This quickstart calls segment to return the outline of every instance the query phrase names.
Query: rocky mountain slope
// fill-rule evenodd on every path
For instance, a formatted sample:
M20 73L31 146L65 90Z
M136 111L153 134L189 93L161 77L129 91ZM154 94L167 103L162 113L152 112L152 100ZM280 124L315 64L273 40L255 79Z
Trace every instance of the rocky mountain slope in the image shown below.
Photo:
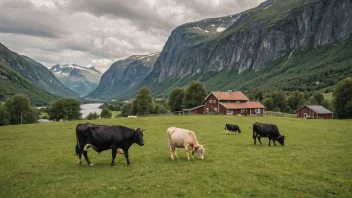
M85 96L86 95L92 91L98 86L102 73L93 67L89 67L89 68L77 65L78 64L72 64L60 65L58 64L51 67L50 70L61 82L75 92L81 95L81 96Z
M44 90L54 95L62 97L78 98L80 96L74 92L61 83L46 67L39 63L26 56L22 56L16 53L11 51L0 43L0 60L6 65L26 79L32 82Z
M113 99L121 97L125 91L136 85L137 85L145 79L151 71L156 60L159 56L159 53L154 53L147 55L134 55L124 59L115 62L111 66L103 75L97 88L85 97L89 98L108 99Z
M336 50L350 51L349 38L352 31L352 0L268 0L257 7L238 14L217 18L203 20L182 25L173 30L165 45L150 74L144 81L125 92L122 99L132 97L142 85L150 87L155 96L167 96L172 88L186 85L191 80L199 80L205 82L208 89L223 89L230 86L231 89L248 89L252 87L260 87L273 88L282 86L270 81L275 70L280 70L281 77L300 78L308 84L302 85L302 81L290 80L291 84L286 83L285 88L304 86L307 91L318 88L309 86L318 81L329 86L338 78L343 78L350 74L337 75L336 71L346 67L351 58L352 54L336 53ZM300 56L304 56L309 61L307 54L318 61L301 68L305 64L300 61ZM322 73L327 72L326 78L316 79L313 70L319 68L323 68ZM268 84L263 84L260 75L266 73L269 78ZM294 69L295 75L285 73ZM332 54L328 61L327 54ZM334 64L343 62L345 64Z

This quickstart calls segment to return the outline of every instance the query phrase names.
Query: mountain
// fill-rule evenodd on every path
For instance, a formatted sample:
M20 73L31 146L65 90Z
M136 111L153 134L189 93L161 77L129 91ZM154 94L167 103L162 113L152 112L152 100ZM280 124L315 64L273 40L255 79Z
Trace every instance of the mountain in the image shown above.
M80 96L74 92L61 83L46 67L39 63L26 56L22 56L16 53L11 51L0 43L0 59L2 63L18 73L24 78L32 82L39 87L44 90L54 95L62 97L78 98Z
M85 96L86 95L92 91L98 86L102 73L93 67L89 67L89 68L77 65L78 64L72 64L60 65L58 64L51 67L50 70L62 83L68 87L73 91L81 95L81 96Z
M111 66L103 75L97 88L85 97L87 98L110 99L121 97L125 91L141 82L146 78L153 68L155 62L159 56L159 53L154 53L147 55L134 55L124 59L115 62Z
M27 95L30 99L33 105L40 106L47 106L59 97L45 91L35 84L28 79L24 77L19 73L14 70L0 59L0 100L5 102L6 96L10 96L19 93Z
M165 45L150 74L144 81L126 91L120 98L124 99L132 97L142 85L150 87L154 96L167 96L173 88L186 86L192 80L201 80L209 90L220 90L235 89L246 90L256 87L266 89L280 88L286 90L295 89L307 91L318 90L332 85L352 73L351 68L352 48L350 35L352 31L352 0L268 0L257 7L238 14L217 18L206 19L182 25L173 30Z

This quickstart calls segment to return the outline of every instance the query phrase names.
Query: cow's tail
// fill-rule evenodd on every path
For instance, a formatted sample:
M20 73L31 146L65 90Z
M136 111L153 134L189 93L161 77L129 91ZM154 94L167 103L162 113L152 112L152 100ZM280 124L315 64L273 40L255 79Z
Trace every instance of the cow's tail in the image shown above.
M227 130L227 127L226 124L224 129Z
M241 133L240 127L239 129L238 127L239 133Z

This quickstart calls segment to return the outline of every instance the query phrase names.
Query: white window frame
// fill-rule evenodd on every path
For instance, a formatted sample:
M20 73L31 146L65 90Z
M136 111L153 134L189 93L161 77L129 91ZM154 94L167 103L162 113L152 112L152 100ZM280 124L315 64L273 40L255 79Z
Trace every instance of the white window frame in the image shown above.
M241 113L245 113L246 111L246 109L241 109Z
M215 107L214 110L216 112L219 110Z
M255 109L255 113L258 114L260 114L260 109Z
M212 100L209 100L209 103L212 104Z
M216 102L216 100L213 100L214 105Z

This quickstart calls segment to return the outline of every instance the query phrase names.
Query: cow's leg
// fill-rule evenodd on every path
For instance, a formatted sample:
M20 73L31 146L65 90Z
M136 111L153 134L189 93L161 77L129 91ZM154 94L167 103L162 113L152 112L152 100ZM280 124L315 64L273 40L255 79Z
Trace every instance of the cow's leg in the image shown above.
M77 158L77 164L81 164L81 158L82 152L81 154L80 149L78 143L78 141L75 148L76 152Z
M192 150L192 160L194 160L194 150Z
M274 146L276 146L275 139L273 139Z
M172 160L174 160L175 147L174 146L170 146L170 152L171 156L170 154Z
M269 146L271 146L271 137L268 137L269 141L268 147Z
M176 148L174 147L173 148L174 156L175 156L177 160L179 158L177 154Z
M115 162L114 161L116 157L117 149L118 148L114 145L112 145L112 157L111 166L115 166Z
M253 130L253 134L254 144L256 144L257 135Z
M127 164L130 165L129 157L128 153L128 149L127 149L125 150L124 151L124 155L126 159Z
M262 145L261 138L259 135L257 136L259 143L260 141L261 146Z
M89 146L90 145L86 144L83 149L83 154L87 163L89 166L93 166L93 165L90 161L88 157L87 151L89 147Z
M189 156L190 149L187 147L185 147L185 149L187 156L188 160L190 160L190 154Z

